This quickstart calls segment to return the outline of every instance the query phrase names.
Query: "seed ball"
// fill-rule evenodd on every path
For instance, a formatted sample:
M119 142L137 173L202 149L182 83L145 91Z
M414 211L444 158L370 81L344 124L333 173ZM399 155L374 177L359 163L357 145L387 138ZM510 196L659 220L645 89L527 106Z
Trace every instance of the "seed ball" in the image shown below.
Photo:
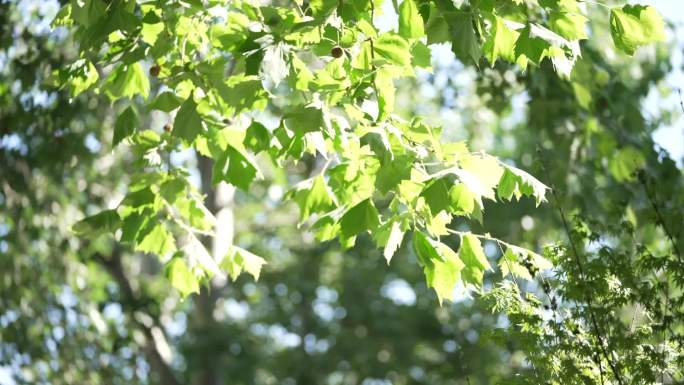
M340 58L343 54L344 53L342 48L338 46L335 47L331 49L331 55L335 58Z

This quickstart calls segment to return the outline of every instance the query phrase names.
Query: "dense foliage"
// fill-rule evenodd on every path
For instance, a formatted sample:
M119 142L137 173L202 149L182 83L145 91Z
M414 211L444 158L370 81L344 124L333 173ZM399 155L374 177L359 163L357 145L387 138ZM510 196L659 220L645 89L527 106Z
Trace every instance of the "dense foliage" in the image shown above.
M4 64L0 89L3 144L1 244L4 277L0 319L3 327L0 362L24 370L18 381L56 383L97 382L224 383L489 383L493 382L631 384L679 383L684 375L681 232L683 195L681 171L665 152L656 151L649 134L659 122L643 119L638 102L667 71L660 46L651 56L630 58L642 46L665 39L665 26L654 8L636 5L610 7L571 0L449 1L404 0L383 6L383 1L127 1L73 0L62 6L49 31L33 31L11 2L2 5ZM475 73L473 98L480 103L455 112L464 116L488 109L504 121L513 94L524 92L529 100L526 120L509 130L495 123L494 136L515 135L515 149L493 146L504 162L463 141L443 141L454 133L440 127L418 106L406 106L404 94L431 75L451 74L455 69L434 67L430 56L446 42L458 61L456 71ZM440 305L465 289L484 294L475 306L436 307L426 289L434 289ZM408 311L387 291L409 282L417 295ZM490 337L503 347L477 344L469 325L488 325ZM609 38L620 55L602 53ZM462 124L478 136L480 121ZM299 219L291 218L288 200L299 208ZM261 281L256 284L239 277L242 271ZM411 256L382 270L396 256ZM356 340L376 341L362 350ZM222 323L226 312L239 321ZM394 22L378 22L388 11ZM169 293L169 283L186 301ZM345 253L328 241L337 238Z

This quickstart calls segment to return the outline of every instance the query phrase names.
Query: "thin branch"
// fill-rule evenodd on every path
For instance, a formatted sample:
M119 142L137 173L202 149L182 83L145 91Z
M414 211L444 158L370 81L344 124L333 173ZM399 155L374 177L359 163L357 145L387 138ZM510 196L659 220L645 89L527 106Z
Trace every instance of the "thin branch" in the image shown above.
M579 253L572 238L569 224L557 193L552 183L542 157L541 150L537 149L541 163L541 167L551 188L551 194L556 204L557 209L559 212L564 230L566 232L573 256L579 272L581 281L586 283L586 275L581 261L579 257ZM607 361L615 378L620 385L625 384L620 373L618 365L614 360L612 355L609 354L604 343L604 337L596 319L594 312L594 307L592 299L587 290L582 290L585 301L588 306L588 311L591 325L594 330L594 333L599 343L598 344L601 352ZM602 366L599 359L599 369L601 377L604 376Z
M130 281L126 275L122 264L120 247L115 246L110 257L108 258L99 253L95 254L93 258L104 267L117 283L126 301L125 306L130 314L131 321L142 331L146 341L146 349L151 365L158 374L160 383L166 385L180 385L174 374L172 369L164 359L156 344L152 328L136 318L134 313L143 310L140 305L141 301L132 288ZM155 323L159 325L159 321L155 319Z
M684 268L684 263L682 257L678 244L673 234L669 228L666 224L663 216L659 208L656 200L655 193L648 188L648 184L646 180L645 172L639 172L638 179L642 185L646 193L646 195L653 210L656 215L657 224L662 228L670 242L677 257L679 264Z

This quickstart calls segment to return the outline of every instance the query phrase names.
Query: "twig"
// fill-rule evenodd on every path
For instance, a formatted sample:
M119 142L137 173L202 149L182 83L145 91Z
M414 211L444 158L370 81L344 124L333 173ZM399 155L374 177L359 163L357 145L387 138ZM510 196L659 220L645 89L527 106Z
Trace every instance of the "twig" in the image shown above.
M135 317L134 313L143 309L140 305L141 301L135 293L125 272L122 264L120 247L115 246L111 256L108 258L99 253L95 254L93 258L104 267L117 283L126 301L132 320L141 330L145 337L148 355L153 368L158 372L162 384L169 385L180 385L171 368L164 359L157 347L152 328L139 320ZM155 319L157 325L159 321Z
M643 171L639 173L638 178L644 189L646 193L646 195L653 210L656 215L657 224L662 228L670 242L676 254L679 264L684 268L684 263L682 257L678 244L669 228L666 224L656 201L655 193L648 188L648 184L646 180L646 176Z
M541 167L551 188L552 195L560 215L562 223L570 244L572 253L580 275L581 282L586 282L586 277L583 266L579 257L579 253L572 239L570 228L559 198L550 178L542 157L541 151L538 147L537 151L541 162ZM614 363L612 355L609 355L604 343L604 338L595 316L593 307L593 302L590 295L586 290L582 290L585 301L588 306L588 311L591 324L599 344L601 352L607 361L615 378L620 385L624 385L617 363ZM601 378L604 377L602 365L598 361Z

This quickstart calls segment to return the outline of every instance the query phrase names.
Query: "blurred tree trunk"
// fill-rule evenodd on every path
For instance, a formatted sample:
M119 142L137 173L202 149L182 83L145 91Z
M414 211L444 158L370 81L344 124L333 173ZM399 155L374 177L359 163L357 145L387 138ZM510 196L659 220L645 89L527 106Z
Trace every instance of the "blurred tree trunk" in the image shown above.
M227 251L233 240L233 218L231 205L234 191L233 187L223 184L216 186L212 185L212 176L213 160L198 154L197 163L200 174L202 193L206 195L206 207L217 219L216 231L217 235L213 240L209 237L203 237L202 242L215 260L220 261ZM209 287L203 286L194 300L195 310L192 318L193 326L202 343L213 344L218 339L226 340L227 336L215 336L220 326L214 317L214 311L222 278L216 277L209 283ZM221 368L222 350L218 345L211 348L201 348L197 350L199 357L194 358L198 363L196 372L191 374L192 384L199 385L219 385L226 384L220 372ZM219 345L226 346L222 341Z

